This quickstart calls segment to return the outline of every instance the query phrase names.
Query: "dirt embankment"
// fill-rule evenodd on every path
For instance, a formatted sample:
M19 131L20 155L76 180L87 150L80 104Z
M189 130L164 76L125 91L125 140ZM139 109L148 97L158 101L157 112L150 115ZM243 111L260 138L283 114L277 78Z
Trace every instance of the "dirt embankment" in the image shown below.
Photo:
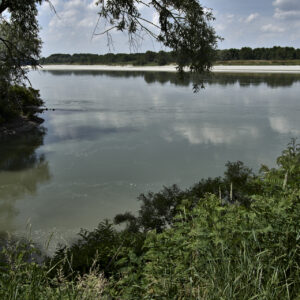
M7 123L1 124L0 125L0 139L11 136L13 136L24 133L28 132L36 128L45 121L43 119L38 117L34 117L29 119L26 117L19 117Z

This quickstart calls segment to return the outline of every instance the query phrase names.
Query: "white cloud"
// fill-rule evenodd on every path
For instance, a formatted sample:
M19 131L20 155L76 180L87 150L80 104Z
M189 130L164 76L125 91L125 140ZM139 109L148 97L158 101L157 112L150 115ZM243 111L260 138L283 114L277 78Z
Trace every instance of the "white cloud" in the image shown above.
M70 0L66 3L65 3L64 7L66 8L64 9L82 8L82 7L86 6L86 3L83 3L86 1L76 0Z
M228 128L220 127L215 127L210 124L204 124L201 128L188 124L181 124L183 125L176 126L174 130L178 134L186 139L189 143L193 145L204 144L212 144L216 145L221 144L230 144L234 141L240 138L247 137L245 136L257 137L259 133L258 132L257 128L252 127L236 128L226 127Z
M147 36L142 35L140 40L136 39L134 45L129 43L128 35L117 31L111 32L113 35L113 44L110 44L111 48L108 47L107 35L93 35L96 26L96 33L100 33L106 30L110 24L106 24L105 20L101 19L98 23L99 16L98 13L100 8L96 4L99 0L55 0L55 7L57 14L53 14L50 9L43 4L39 10L39 20L42 27L41 36L44 42L43 49L43 56L47 56L52 53L70 53L89 52L93 53L122 52L129 52L129 50L140 51L153 50L157 45L154 40ZM158 16L153 14L153 10L143 5L144 9L140 8L145 19L152 20L156 23L158 22ZM155 26L151 26L146 24L151 30L156 31Z
M152 23L156 25L157 26L161 25L159 23L159 16L158 12L154 12L153 15L152 19Z
M276 25L271 24L267 24L267 25L262 26L261 31L265 33L282 33L286 30L285 29Z
M300 134L300 130L296 129L298 124L296 122L292 122L292 120L290 120L282 116L277 116L275 117L270 117L269 120L271 128L275 131L281 134L292 134L297 136Z
M273 6L275 7L274 17L278 19L290 20L292 19L299 18L300 16L300 1L298 0L276 0L273 2Z
M300 10L300 1L298 0L276 0L273 2L273 6L284 11Z
M88 9L94 11L98 9L98 6L95 4L99 1L98 0L94 0L88 5Z
M296 19L300 18L300 10L298 11L290 10L292 11L284 11L276 8L275 10L274 17L278 19L282 19L287 20Z
M85 27L92 28L90 27L95 26L95 22L94 18L87 17L83 19L78 23L79 28L80 27Z
M220 0L210 0L216 20L212 25L216 30L219 35L226 39L220 43L220 48L239 48L244 46L257 47L271 47L275 45L300 47L300 37L298 29L300 25L300 0L274 0L270 1L262 0L253 0L255 9L251 11L242 9L243 5L235 5L233 10L232 5L224 7ZM104 53L109 51L120 52L128 52L131 50L126 33L114 32L113 36L114 48L110 50L107 46L107 36L95 36L92 40L92 35L98 19L98 14L100 7L96 5L97 0L52 0L58 15L53 13L45 1L39 9L39 19L42 27L41 36L44 42L43 49L43 56L47 56L52 53L56 52L67 53L81 52ZM138 51L157 50L162 46L147 36L143 36L143 41L138 44ZM152 10L146 7L140 3L138 8L142 11L143 16L156 24L158 23L158 15ZM105 22L100 20L97 33L105 31ZM264 10L258 10L259 5L254 4L259 2L264 4ZM145 24L155 31L155 27ZM239 0L230 0L229 2L237 1ZM145 0L146 4L150 0ZM267 6L264 2L269 2Z
M229 23L233 22L235 18L235 15L233 14L228 14L227 13L226 18L228 22Z
M251 14L247 17L245 21L246 23L250 23L259 17L259 14L257 13L253 13Z

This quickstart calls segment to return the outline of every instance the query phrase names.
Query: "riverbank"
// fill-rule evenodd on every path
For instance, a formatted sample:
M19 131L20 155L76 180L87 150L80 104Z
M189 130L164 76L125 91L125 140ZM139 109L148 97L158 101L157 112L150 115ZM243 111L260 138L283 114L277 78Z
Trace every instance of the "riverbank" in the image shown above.
M38 126L44 122L44 120L38 117L33 118L35 119L30 119L26 117L20 116L9 122L6 122L2 124L0 124L0 140L7 137L14 136L26 133L40 127Z
M177 70L175 65L159 66L134 66L130 65L122 66L100 65L44 65L39 68L39 70L52 71L139 71L162 72L176 72ZM291 73L300 74L300 65L295 66L279 65L255 65L237 65L233 66L225 65L220 65L212 67L212 72L238 73Z

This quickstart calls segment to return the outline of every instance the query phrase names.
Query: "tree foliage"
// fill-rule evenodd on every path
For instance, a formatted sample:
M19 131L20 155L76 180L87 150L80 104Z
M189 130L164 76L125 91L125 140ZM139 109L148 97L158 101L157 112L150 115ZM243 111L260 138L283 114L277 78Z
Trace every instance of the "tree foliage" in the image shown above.
M296 49L292 47L285 47L275 46L271 48L256 48L244 47L240 49L230 48L232 49L217 50L217 60L223 61L234 60L291 60L300 59L300 49Z
M37 9L36 4L42 1L30 0L16 0L18 1L2 0L0 7L1 20L0 23L0 55L1 57L0 80L9 82L20 83L24 78L27 72L21 67L25 65L37 66L41 47L41 41L38 36L39 28L37 20ZM6 11L10 16L6 18L1 14Z
M200 4L198 0L148 0L150 1L132 0L100 0L95 3L100 7L99 15L107 20L111 27L101 33L108 33L114 29L121 31L127 31L131 38L138 35L142 32L146 32L157 41L170 48L174 51L179 71L182 71L184 67L188 66L191 71L200 72L209 71L212 65L217 44L218 38L210 22L214 20L211 10L206 9ZM157 14L159 20L157 24L143 17L140 7L153 8Z
M25 107L30 105L34 106L38 106L42 104L37 91L31 88L25 88L28 69L24 68L25 65L33 67L37 66L41 48L41 41L38 36L39 28L37 20L37 9L36 4L42 2L38 0L2 0L0 4L0 95L0 121L6 121L18 115L27 114ZM7 15L6 17L3 15L4 11Z
M121 53L117 54L109 53L102 55L93 54L85 53L76 53L72 55L68 54L53 54L48 57L39 59L40 64L84 64L88 65L99 64L99 65L104 64L110 65L111 64L120 64L145 65L157 65L176 64L176 58L174 52L170 52L160 51L158 52L148 51L145 53Z

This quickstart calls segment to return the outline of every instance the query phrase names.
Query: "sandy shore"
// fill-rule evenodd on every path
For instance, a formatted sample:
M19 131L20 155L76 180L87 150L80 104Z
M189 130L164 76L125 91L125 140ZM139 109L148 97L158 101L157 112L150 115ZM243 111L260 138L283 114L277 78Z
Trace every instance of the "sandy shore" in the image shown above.
M39 68L41 70L55 70L59 71L68 70L83 70L106 71L142 71L165 72L176 72L176 68L174 65L162 66L119 66L97 65L45 65ZM270 66L220 66L222 65L213 67L212 72L245 73L300 73L300 66L286 66L282 65L274 66L276 65Z

